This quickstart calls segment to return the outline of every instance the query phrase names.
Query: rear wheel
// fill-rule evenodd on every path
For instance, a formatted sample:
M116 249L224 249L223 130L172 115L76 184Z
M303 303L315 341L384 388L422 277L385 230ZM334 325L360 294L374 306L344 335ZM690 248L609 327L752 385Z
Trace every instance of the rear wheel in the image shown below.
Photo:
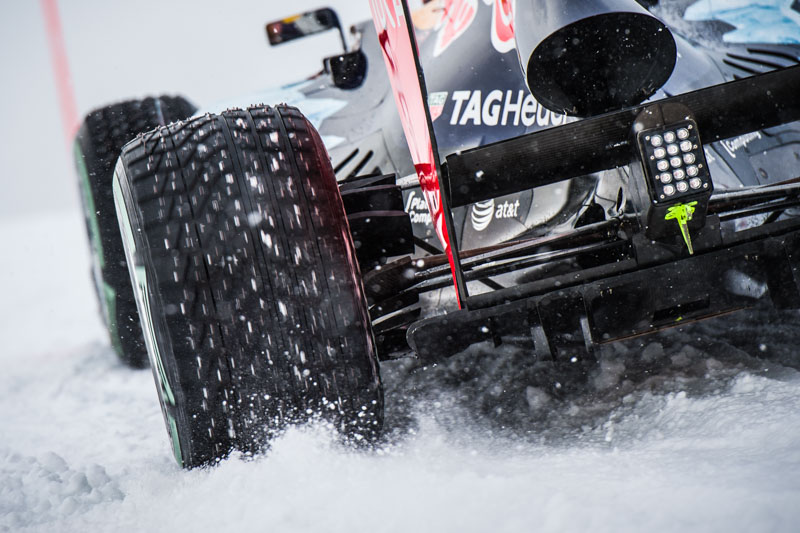
M256 451L283 426L320 414L358 442L376 436L381 429L383 401L373 337L356 257L334 173L317 131L295 108L257 107L198 117L151 132L125 146L114 175L115 200L148 349L176 459L186 467L208 464L234 450Z
M93 275L104 321L109 332L112 345L122 361L131 366L140 367L147 365L147 357L125 259L113 202L111 183L115 163L123 146L137 134L191 116L195 110L194 106L181 97L164 96L123 102L93 111L87 116L78 133L74 145L74 155L78 171L83 207L92 250Z

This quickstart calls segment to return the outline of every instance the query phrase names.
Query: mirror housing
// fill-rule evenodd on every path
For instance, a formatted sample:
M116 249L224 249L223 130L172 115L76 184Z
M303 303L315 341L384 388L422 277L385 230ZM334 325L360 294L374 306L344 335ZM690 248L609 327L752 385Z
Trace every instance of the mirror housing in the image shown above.
M354 89L361 86L366 76L367 66L367 59L365 54L360 49L352 52L348 52L337 56L328 57L323 60L324 72L329 73L335 86L341 89Z
M342 43L343 49L347 50L344 36L338 16L332 8L322 8L271 22L266 25L266 32L270 45L274 46L333 29L338 30Z

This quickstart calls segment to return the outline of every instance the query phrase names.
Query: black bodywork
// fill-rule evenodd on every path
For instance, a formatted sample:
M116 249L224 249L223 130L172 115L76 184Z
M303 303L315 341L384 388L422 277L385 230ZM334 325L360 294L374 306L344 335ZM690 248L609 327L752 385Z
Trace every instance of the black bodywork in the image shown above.
M719 23L695 24L688 33L685 20L673 27L678 60L667 82L644 104L581 120L551 111L537 102L522 110L529 92L516 50L501 52L490 43L491 8L478 1L475 19L462 35L441 52L436 30L417 30L420 59L425 73L436 138L445 171L442 190L451 207L463 276L461 310L430 295L448 291L453 282L446 256L442 255L426 214L371 22L354 28L361 41L356 51L326 60L326 71L304 90L306 98L345 99L349 104L317 124L324 138L337 138L329 147L357 246L362 247L362 269L381 357L386 359L412 352L427 363L455 353L475 342L525 338L537 355L564 362L588 357L598 345L691 321L724 314L767 301L780 308L800 308L800 218L795 216L800 205L800 96L800 46L770 44L727 45L720 38L728 28ZM702 198L701 209L691 226L693 250L691 254L676 223L672 231L654 229L664 216L653 217L642 192L645 178L634 136L641 116L667 104L685 106L699 130L715 194ZM656 5L653 11L661 16L675 11Z

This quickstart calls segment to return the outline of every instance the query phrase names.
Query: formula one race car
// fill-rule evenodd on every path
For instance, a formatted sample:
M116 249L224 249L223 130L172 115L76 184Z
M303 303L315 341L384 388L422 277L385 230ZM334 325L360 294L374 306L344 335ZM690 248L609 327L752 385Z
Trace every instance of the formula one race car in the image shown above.
M152 366L175 456L184 467L209 464L233 450L256 451L287 424L321 415L354 442L371 442L381 431L384 404L378 361L408 356L433 364L478 342L520 342L537 359L551 362L567 379L582 379L603 344L766 303L779 308L800 308L800 65L800 14L797 2L770 2L750 10L740 2L638 2L631 0L433 0L412 11L404 0L369 0L374 21L354 26L355 47L324 60L324 71L309 80L265 93L263 99L278 106L248 105L214 113L199 111L181 97L161 97L114 105L89 114L75 144L100 298L115 349L128 364ZM268 24L267 35L274 44L341 27L333 10L323 9ZM773 27L768 33L751 31L759 16Z

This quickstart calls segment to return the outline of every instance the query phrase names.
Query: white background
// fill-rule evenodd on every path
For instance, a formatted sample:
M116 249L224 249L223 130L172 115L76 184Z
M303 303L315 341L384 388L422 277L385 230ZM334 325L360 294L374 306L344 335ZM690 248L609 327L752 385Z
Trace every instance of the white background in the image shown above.
M346 30L353 23L369 18L367 1L241 0L180 2L160 0L113 1L101 0L71 0L58 3L78 110L81 116L93 109L120 100L160 94L182 94L200 106L293 81L318 71L324 56L340 52L339 37L330 33L272 48L267 44L265 24L292 14L325 6L335 7ZM56 88L40 4L37 0L1 0L0 5L0 159L0 217L78 206L77 186L59 112Z

